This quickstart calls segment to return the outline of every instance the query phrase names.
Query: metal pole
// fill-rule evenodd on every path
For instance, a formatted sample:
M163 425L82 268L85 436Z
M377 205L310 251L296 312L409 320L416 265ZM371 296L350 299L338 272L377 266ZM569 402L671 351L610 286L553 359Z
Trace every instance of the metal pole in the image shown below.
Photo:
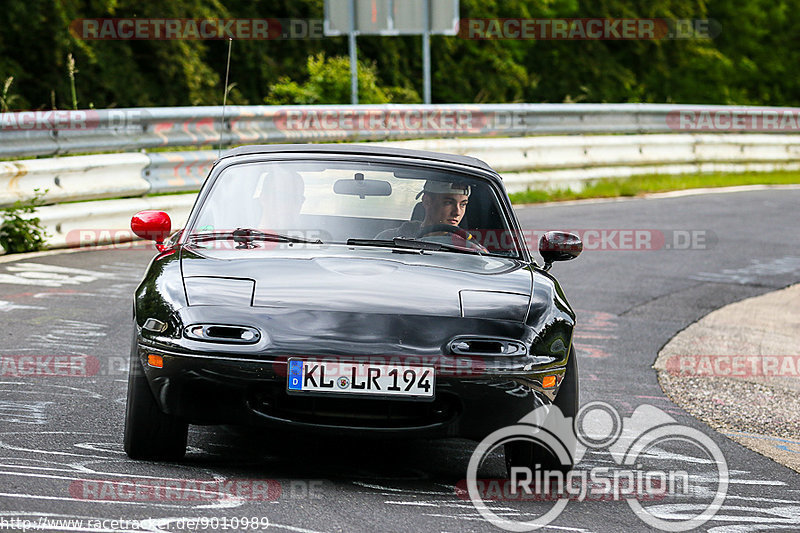
M355 0L349 0L350 16L349 48L351 79L351 105L358 105L358 83L357 54L355 24L356 15L355 6Z
M223 101L221 117L220 134L218 150L218 158L220 158L225 128L225 113L227 101L228 87L232 42L232 38L228 38L228 46L226 70L223 95Z
M424 0L423 13L423 32L422 36L423 60L423 82L424 104L431 104L431 84L430 61L430 0Z

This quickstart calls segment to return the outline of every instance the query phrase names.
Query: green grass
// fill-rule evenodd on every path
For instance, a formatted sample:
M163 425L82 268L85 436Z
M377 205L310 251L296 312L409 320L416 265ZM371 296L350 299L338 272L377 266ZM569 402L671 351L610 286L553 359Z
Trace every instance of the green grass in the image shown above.
M650 175L625 178L607 178L595 181L577 193L571 189L539 190L528 190L524 192L510 194L511 202L516 203L535 203L593 198L604 198L625 196L629 197L649 193L701 188L707 188L761 184L769 185L800 184L800 171L780 171L774 172L725 173L684 175Z

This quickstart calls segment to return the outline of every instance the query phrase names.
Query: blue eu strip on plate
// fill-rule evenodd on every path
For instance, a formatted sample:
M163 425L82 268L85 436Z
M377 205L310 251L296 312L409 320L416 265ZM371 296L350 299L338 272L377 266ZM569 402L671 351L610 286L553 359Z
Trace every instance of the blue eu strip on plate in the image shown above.
M302 381L303 361L299 360L289 360L288 383L288 389L293 390L302 390Z

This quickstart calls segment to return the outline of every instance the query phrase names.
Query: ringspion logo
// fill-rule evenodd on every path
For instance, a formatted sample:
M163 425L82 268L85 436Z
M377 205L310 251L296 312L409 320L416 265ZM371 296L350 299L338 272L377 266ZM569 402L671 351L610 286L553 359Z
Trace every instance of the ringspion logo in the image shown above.
M726 459L714 441L699 430L680 424L666 412L647 404L638 406L629 417L623 417L609 404L597 401L584 405L574 419L564 416L557 407L542 406L524 417L516 424L495 431L478 444L469 462L466 480L456 485L458 497L469 498L482 517L503 530L519 532L536 530L546 526L556 519L571 501L625 501L637 517L650 527L664 531L686 531L703 525L719 511L727 494L729 475ZM563 467L549 469L536 465L510 467L510 480L487 480L478 478L478 468L496 448L518 441L549 451ZM553 502L550 506L531 508L521 518L504 512L503 502L523 500ZM589 450L596 454L606 452L611 457L600 466L582 466L581 461ZM659 508L674 502L686 508L685 513L664 517ZM683 460L690 454L695 459L690 462Z

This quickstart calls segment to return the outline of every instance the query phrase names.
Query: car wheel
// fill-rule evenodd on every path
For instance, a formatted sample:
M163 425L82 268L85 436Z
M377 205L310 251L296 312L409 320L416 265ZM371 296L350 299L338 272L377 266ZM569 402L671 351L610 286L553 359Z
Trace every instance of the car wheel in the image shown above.
M563 443L570 455L570 464L564 464L545 446L532 442L520 440L512 441L504 445L507 472L510 478L512 467L526 467L532 470L537 469L554 471L559 470L565 474L571 470L573 466L576 447L574 436L570 430L571 441ZM571 422L576 418L579 408L579 394L577 358L573 347L570 351L563 382L552 405L560 409L562 417Z
M188 430L188 424L173 416L163 413L159 407L148 384L143 367L138 357L135 333L131 351L124 438L124 449L129 458L165 461L181 459L185 454Z

